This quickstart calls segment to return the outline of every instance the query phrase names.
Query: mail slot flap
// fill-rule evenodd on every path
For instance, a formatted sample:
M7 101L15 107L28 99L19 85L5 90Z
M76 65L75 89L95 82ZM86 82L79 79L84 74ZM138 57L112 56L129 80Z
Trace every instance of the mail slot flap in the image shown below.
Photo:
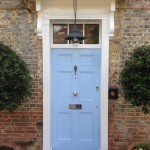
M81 110L82 108L82 104L69 104L69 109Z

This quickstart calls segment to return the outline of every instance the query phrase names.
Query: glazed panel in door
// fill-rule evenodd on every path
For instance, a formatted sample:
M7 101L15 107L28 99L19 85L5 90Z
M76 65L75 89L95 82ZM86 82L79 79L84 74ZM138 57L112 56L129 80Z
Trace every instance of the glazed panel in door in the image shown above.
M53 150L98 150L100 146L100 116L99 112L100 96L100 49L53 49L51 57L52 61L51 71L52 73L52 83L51 88L52 88L51 117L52 126L51 127L52 133L51 137L52 141L51 140Z

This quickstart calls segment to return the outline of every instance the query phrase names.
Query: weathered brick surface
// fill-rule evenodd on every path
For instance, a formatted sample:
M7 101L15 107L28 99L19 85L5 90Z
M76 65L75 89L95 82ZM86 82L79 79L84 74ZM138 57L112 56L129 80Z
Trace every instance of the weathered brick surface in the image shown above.
M15 145L16 141L32 141L35 143L31 146L24 147L26 150L41 150L42 136L42 126L39 126L39 124L42 120L42 64L42 60L41 41L37 40L36 25L37 17L35 13L33 14L29 13L26 9L13 9L19 4L20 0L1 0L0 3L0 41L4 41L4 43L11 46L13 50L17 52L28 64L31 71L31 75L33 79L32 96L30 99L25 100L22 106L19 107L15 112L11 114L5 111L0 112L0 146L4 145L9 146L14 146L15 150L19 150L23 149L23 147L19 148L20 147Z
M126 2L122 0L117 3L117 9L115 13L115 34L114 38L110 42L110 81L109 83L110 87L119 87L119 99L114 101L109 99L109 150L127 150L129 146L134 143L150 143L150 115L144 115L138 107L132 107L129 103L125 103L119 82L119 74L123 66L125 61L129 58L133 51L133 49L138 47L142 45L150 45L150 8L147 4L147 7L144 2L149 3L149 1L137 1L144 3L142 4L138 3L134 3L133 4L134 0L126 1Z

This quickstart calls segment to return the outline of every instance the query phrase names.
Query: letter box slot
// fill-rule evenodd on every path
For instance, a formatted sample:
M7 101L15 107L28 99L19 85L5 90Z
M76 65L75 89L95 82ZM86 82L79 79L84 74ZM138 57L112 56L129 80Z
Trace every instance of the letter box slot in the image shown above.
M69 109L80 110L82 109L82 104L69 104Z

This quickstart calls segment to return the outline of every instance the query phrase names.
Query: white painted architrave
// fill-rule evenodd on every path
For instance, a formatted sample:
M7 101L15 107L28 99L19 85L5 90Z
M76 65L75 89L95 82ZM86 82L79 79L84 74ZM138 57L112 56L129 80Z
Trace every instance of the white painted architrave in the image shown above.
M50 51L50 20L48 18L44 18L43 21L42 31L43 43L43 150L50 150L51 144L50 146L51 136L50 137L51 129L51 119L50 121L51 114L50 116L51 109L50 105L51 89L51 71L50 66L51 68L50 61L51 63L50 56L51 52Z
M50 56L51 52L50 49L52 45L51 46L50 40L51 36L50 27L50 20L52 19L49 15L49 13L43 12L42 14L42 11L41 0L37 0L38 4L38 10L37 8L38 14L38 23L37 21L38 35L42 36L43 42L43 150L52 150L50 140L51 142L51 136L50 138L51 132L51 121L50 116L51 118L50 112L51 112L50 108L51 108L50 104L51 90L51 71L50 66L51 68L50 61L51 63ZM110 8L110 12L106 13L106 12L101 14L100 18L94 17L92 19L101 19L102 21L102 45L101 73L101 77L100 75L101 81L101 98L100 117L101 123L100 121L101 134L100 132L101 139L100 143L101 146L99 150L108 150L108 78L109 70L108 72L109 64L109 35L113 35L114 29L114 13L113 15L115 8L115 0L111 0ZM61 19L73 19L71 18L66 16L60 18ZM87 17L83 18L83 16L79 19L91 19L89 18ZM58 15L56 19L59 19Z
M114 34L114 13L116 9L115 5L116 1L117 0L102 0L101 3L104 2L104 3L100 9L99 11L98 8L95 10L87 8L87 12L85 7L84 10L80 9L78 11L78 19L94 19L92 18L98 19L103 18L103 14L108 13L109 11L110 20L109 25L110 23L110 32L109 36L113 36ZM40 0L36 0L36 11L38 12L37 27L37 33L39 37L41 37L42 29L42 23L43 13L47 13L50 19L65 19L63 18L70 19L74 19L74 15L72 13L72 8L70 13L70 9L65 10L64 8L63 12L62 14L62 9L60 12L57 10L50 8L52 9L49 9L47 8L51 6L49 5L48 5L51 0ZM46 1L49 3L46 6L46 4L42 6L42 4ZM100 0L96 0L98 1Z
M101 62L101 80L100 78L101 84L101 98L100 105L101 103L100 112L100 130L101 128L100 137L101 141L100 142L100 146L101 144L100 150L108 150L108 83L109 65L109 27L110 29L109 24L110 22L109 17L105 16L107 17L103 16L105 17L102 20L102 45Z
M102 20L102 60L101 65L102 63L101 72L101 97L100 106L101 104L100 111L100 118L101 120L100 125L101 131L100 136L101 142L100 140L101 145L100 150L108 150L108 74L109 54L109 18L107 14ZM48 19L43 19L43 30L42 34L43 38L43 150L50 150L51 145L50 144L50 129L51 125L50 114L50 98L51 92L50 94L51 89L50 85L51 85L50 77L51 73L50 68L50 63L48 62L51 62L50 57L50 46L51 48L50 41L50 20Z

